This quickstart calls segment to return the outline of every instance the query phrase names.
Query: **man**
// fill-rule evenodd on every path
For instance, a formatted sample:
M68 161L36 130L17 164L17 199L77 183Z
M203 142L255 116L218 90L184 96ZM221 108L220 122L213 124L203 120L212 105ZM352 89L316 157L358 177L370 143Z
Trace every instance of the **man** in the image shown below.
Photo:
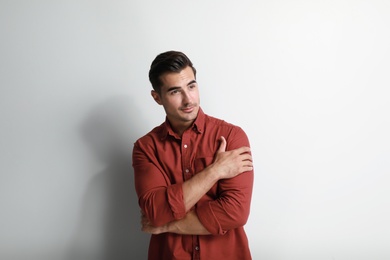
M163 106L166 113L166 121L135 142L133 152L133 163L135 178L135 185L142 216L142 230L151 234L148 256L149 260L160 259L245 260L251 258L248 242L243 226L245 225L249 215L253 184L253 167L248 138L243 130L239 127L205 114L201 108L195 67L183 52L169 51L158 55L151 64L149 78L153 88L151 95L158 104Z

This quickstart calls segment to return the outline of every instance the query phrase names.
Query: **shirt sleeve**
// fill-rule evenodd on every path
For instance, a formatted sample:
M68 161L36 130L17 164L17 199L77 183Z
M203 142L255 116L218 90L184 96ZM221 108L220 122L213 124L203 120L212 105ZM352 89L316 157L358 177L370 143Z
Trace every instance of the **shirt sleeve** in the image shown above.
M136 192L139 200L138 202L141 209L154 226L161 226L167 223L184 217L186 213L183 198L182 184L171 184L169 179L159 165L152 146L148 146L137 141L134 145L133 152L133 157L134 179Z
M245 172L233 178L221 180L218 183L218 198L214 200L206 200L198 203L196 210L199 219L206 229L211 233L215 235L224 235L228 230L244 226L246 223L249 216L251 199L252 195L254 176L253 170L251 171ZM241 128L237 127L227 139L227 150L232 150L244 146L250 146L247 136Z

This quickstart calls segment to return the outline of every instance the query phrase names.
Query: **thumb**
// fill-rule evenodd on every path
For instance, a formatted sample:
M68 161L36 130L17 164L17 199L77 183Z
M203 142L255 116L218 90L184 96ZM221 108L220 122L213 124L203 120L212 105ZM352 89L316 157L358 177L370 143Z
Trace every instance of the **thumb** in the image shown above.
M221 135L220 140L221 142L219 148L217 152L219 153L220 152L224 152L226 151L226 147L227 143L225 138L222 136Z

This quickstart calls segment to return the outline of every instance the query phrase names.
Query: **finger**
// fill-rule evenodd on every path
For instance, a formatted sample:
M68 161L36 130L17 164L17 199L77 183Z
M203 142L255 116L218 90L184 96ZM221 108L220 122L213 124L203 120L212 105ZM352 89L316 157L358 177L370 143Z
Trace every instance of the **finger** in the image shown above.
M247 160L243 166L244 167L252 167L253 169L253 164L250 162L248 161Z
M220 140L221 142L219 147L218 152L224 152L226 151L226 147L227 143L225 138L222 136L221 135Z
M234 150L239 154L248 153L250 153L251 150L250 147L245 146L241 147Z
M251 161L252 163L252 156L250 154L246 153L240 155L240 159L243 161Z
M251 170L253 170L253 166L246 166L243 168L243 172L253 171Z

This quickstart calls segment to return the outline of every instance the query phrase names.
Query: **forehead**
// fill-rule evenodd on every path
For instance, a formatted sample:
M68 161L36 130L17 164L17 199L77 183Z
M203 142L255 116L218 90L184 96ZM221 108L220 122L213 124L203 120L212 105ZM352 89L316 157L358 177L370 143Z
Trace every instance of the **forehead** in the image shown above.
M194 72L193 71L191 67L188 66L179 72L169 72L164 74L160 77L162 84L163 82L162 88L179 87L183 87L195 80Z

